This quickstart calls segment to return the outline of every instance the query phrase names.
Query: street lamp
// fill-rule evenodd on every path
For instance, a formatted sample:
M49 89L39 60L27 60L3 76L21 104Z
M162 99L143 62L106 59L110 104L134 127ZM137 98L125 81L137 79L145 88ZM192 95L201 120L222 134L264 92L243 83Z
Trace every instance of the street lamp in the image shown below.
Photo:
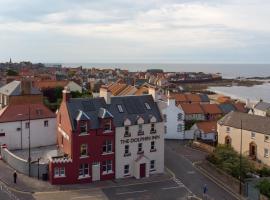
M241 136L240 141L240 158L239 173L240 173L239 176L239 192L241 196L242 192L242 187L241 183L242 179L242 119L240 122L241 134L240 138Z
M30 119L31 121L30 114L30 104L28 107L28 124L29 122L28 127L28 175L30 178L31 172L31 143L30 126L31 128L30 123ZM21 149L22 147L22 119L21 121ZM20 113L16 115L21 116L24 115Z

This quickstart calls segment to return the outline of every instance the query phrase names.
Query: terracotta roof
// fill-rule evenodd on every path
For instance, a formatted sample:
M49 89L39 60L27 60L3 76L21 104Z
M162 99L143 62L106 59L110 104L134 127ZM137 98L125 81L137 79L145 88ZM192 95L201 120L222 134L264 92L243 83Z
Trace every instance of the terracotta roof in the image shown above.
M196 123L197 127L205 133L212 133L217 131L217 122L215 121L207 121L205 122L200 122Z
M146 87L140 87L135 93L135 95L139 95L148 94L148 88Z
M175 93L177 94L174 93L169 95L174 98L175 98L176 101L181 102L187 102L188 101L186 95L185 94Z
M231 98L227 96L221 96L217 98L217 101L220 103L227 103L231 102Z
M180 104L180 105L185 113L186 114L204 114L204 112L202 108L199 103L190 104L182 103L184 104Z
M235 107L237 111L242 112L247 112L247 110L244 103L239 102L232 105L236 106Z
M61 81L47 80L45 81L38 81L34 82L34 86L40 89L53 88L60 87L64 87L70 82L65 80Z
M189 102L201 102L202 101L199 95L197 94L186 94L186 97Z
M31 120L36 119L50 118L54 118L56 117L55 113L54 113L51 111L44 105L40 103L41 104L30 104L12 105L12 104L5 107L3 111L0 112L0 123L6 122L19 121L24 120L28 120L29 118L29 106L30 108L30 118Z
M220 108L219 108L217 104L201 104L201 106L205 113L208 114L208 113L211 114L222 114L222 112Z

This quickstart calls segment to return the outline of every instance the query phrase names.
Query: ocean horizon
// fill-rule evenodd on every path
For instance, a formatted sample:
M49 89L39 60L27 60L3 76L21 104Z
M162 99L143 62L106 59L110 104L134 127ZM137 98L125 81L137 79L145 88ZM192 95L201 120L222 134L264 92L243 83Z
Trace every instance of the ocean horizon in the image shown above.
M217 73L221 73L223 77L227 78L246 77L256 77L254 76L263 77L270 76L270 64L206 64L204 63L200 64L196 63L196 64L172 63L47 63L50 64L62 64L63 67L76 67L81 66L86 68L90 68L94 67L99 68L115 68L126 69L133 72L140 71L144 71L148 69L162 69L166 72L194 72Z

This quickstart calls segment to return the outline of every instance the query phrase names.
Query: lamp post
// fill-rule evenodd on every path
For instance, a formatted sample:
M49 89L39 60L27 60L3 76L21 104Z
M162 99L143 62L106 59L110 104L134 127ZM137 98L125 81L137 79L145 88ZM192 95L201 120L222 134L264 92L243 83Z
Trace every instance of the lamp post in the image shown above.
M28 107L28 175L30 178L31 172L31 141L30 126L31 128L30 123L30 119L31 121L30 114L30 104ZM22 141L23 136L22 135L22 119L21 122L21 148L23 148ZM16 115L20 116L24 116L23 115L22 113L20 113Z
M242 179L242 119L240 122L241 131L240 146L240 157L239 172L239 192L241 196L242 193L242 187L241 183Z

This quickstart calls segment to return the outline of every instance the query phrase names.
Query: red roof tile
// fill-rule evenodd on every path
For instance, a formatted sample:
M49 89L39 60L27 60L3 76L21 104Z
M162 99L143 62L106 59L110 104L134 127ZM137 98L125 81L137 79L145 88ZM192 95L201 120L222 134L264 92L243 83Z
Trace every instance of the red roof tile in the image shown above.
M215 121L207 121L205 122L200 122L196 123L197 127L205 133L212 133L217 131L217 122Z
M0 112L0 123L6 122L19 121L24 120L28 120L29 118L29 106L30 108L30 120L48 118L52 118L56 117L55 113L54 113L51 111L44 105L40 103L41 104L29 104L13 105L11 104L4 108L2 112Z
M201 107L200 104L196 103L190 104L183 103L185 104L180 104L180 105L184 111L186 115L187 114L204 114L204 112Z
M201 106L205 113L206 114L222 114L222 112L218 106L217 104L202 104Z

